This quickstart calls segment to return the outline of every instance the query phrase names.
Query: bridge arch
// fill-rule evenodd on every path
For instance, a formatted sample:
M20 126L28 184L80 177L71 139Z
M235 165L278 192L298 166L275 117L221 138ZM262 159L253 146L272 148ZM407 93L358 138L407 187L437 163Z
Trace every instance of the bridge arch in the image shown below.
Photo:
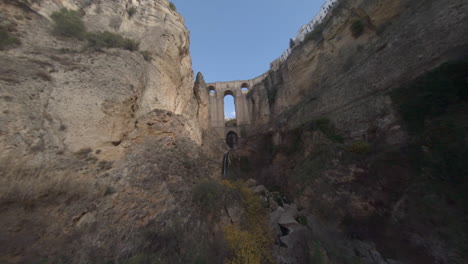
M241 131L249 131L248 127L250 126L250 119L249 106L250 102L247 98L248 91L252 88L254 84L259 82L263 79L261 79L238 81L208 83L207 86L209 91L215 91L210 93L209 100L209 108L210 128L216 131L220 138L224 139L230 130L234 131L239 138L246 133L238 133ZM234 104L236 120L236 126L226 126L225 117L225 104L224 100L225 96L234 96Z
M225 90L224 95L225 96L230 95L235 97L235 93L230 89L229 90Z
M209 95L213 96L216 95L216 90L214 86L209 86L208 89Z
M235 94L232 90L225 90L223 100L223 114L226 128L227 127L237 127L237 99L238 99Z
M238 137L237 133L231 130L226 135L226 143L230 148L234 148L234 146L236 146L238 142Z
M250 89L250 87L248 83L242 83L240 88L243 93L247 93Z

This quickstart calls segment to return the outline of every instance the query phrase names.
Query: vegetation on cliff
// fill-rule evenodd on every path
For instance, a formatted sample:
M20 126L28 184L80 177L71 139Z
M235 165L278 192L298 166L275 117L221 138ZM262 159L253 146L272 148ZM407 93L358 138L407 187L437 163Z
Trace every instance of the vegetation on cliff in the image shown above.
M170 1L169 4L170 9L174 11L178 10L177 9L174 3Z
M259 197L254 194L243 182L239 181L233 183L226 180L222 183L227 187L240 193L242 200L242 206L245 212L245 220L238 226L231 224L226 225L223 229L226 241L230 248L230 252L227 263L232 264L240 264L247 263L258 264L272 262L271 251L271 247L273 244L273 239L268 222L268 214Z
M236 264L250 263L255 264L265 263L271 260L272 235L268 223L268 214L262 202L243 181L232 181L224 180L221 182L211 179L207 179L194 186L193 191L193 200L207 218L219 220L219 216L228 208L232 208L237 207L242 209L236 217L240 217L241 223L224 223L222 228L225 241L227 245L225 263Z
M466 74L468 70L468 64L465 60L445 64L430 72L418 78L411 83L393 92L392 99L398 110L411 137L408 153L418 174L412 185L412 196L415 200L410 212L412 217L411 221L424 222L426 218L431 218L433 222L438 223L437 231L439 236L449 244L456 253L453 261L458 261L460 257L467 257L468 247L468 239L462 235L463 230L467 230L466 213L468 209L468 197L467 193L468 185L466 159L468 155L468 148L466 139L468 128L468 94Z
M80 39L84 39L86 35L86 28L79 12L74 10L69 10L64 8L59 11L53 12L51 16L55 23L54 31L58 35Z
M95 49L110 48L119 48L134 51L138 51L140 43L132 39L124 37L119 34L106 31L102 32L87 32L86 28L82 20L81 14L77 11L71 10L64 8L51 14L51 18L55 21L55 26L54 30L57 35L68 37L72 37L81 40L87 40L90 47ZM143 57L149 62L152 58L148 51L142 51Z
M10 47L18 46L22 42L10 32L9 33L8 27L1 25L0 26L0 50L2 50L6 49Z

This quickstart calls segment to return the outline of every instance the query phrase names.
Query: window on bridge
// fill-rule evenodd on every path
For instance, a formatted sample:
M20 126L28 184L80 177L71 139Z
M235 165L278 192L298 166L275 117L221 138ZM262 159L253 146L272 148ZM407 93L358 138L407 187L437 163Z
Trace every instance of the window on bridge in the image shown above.
M247 83L243 83L241 86L241 90L243 93L247 93L249 90L249 85Z
M209 86L208 88L209 90L209 94L214 96L216 93L216 91L214 87L213 86Z
M224 101L224 108L225 126L230 127L235 127L237 126L236 113L235 99L233 95L232 91L227 91L225 92Z

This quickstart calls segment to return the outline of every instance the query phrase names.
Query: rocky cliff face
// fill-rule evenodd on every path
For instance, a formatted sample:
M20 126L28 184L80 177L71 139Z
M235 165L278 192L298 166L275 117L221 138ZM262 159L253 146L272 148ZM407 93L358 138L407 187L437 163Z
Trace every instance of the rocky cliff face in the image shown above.
M202 144L202 135L207 123L207 92L201 74L194 88L189 47L189 35L182 18L166 0L123 1L102 1L43 0L39 1L0 1L0 33L2 37L0 44L0 174L0 263L92 263L128 261L131 257L174 263L185 263L211 247L214 235L206 219L193 206L191 196L192 185L202 179L219 174L220 148L207 141ZM87 41L55 34L51 14L63 8L77 10L89 33L108 31L139 42L139 51L119 48L91 47Z
M252 108L252 119L265 115L273 117L254 123L257 127L280 117L290 127L295 127L304 122L327 116L350 137L361 138L372 123L378 123L382 130L392 130L392 138L399 133L397 128L392 126L395 120L388 92L415 78L429 69L453 58L466 56L467 35L463 22L466 18L466 5L461 1L403 1L399 0L375 1L352 0L341 2L320 30L303 43L296 45L291 54L278 71L272 71L264 81L251 91L250 96L255 103L251 104ZM352 28L357 22L363 27L358 36L353 36Z
M49 156L57 153L78 151L87 148L100 149L102 159L117 160L128 145L128 136L134 128L137 120L154 109L161 109L188 117L185 127L190 133L191 139L201 144L201 129L197 120L198 106L193 90L193 75L189 50L189 35L181 16L170 8L167 1L51 1L43 0L20 5L13 1L1 2L4 22L14 28L22 44L16 48L1 53L2 66L1 96L2 116L2 141L4 152L38 153ZM151 54L152 59L146 62L140 53L117 49L95 50L86 48L86 42L55 36L50 14L64 7L81 10L86 27L89 32L106 31L115 32L140 42L140 49Z
M251 170L246 175L257 178L269 188L277 188L291 196L307 216L309 231L303 241L310 251L301 257L319 259L326 263L431 263L462 263L466 261L466 238L458 234L465 226L459 216L464 215L466 199L460 196L467 185L463 157L467 152L466 108L466 65L468 41L466 28L463 24L467 17L468 6L462 1L403 1L397 0L379 1L351 0L342 2L331 12L332 16L302 43L296 45L288 59L249 92L253 129L258 133L244 142L244 159L249 161Z
M94 1L50 0L20 1L2 0L0 4L0 112L0 217L0 263L226 263L259 263L275 261L279 263L466 263L466 215L467 97L466 84L468 35L463 24L468 14L467 6L463 1L349 0L336 7L329 19L302 44L297 44L288 60L252 88L248 95L253 126L239 148L226 154L227 180L219 182L221 154L226 147L208 129L208 91L202 75L198 74L194 85L188 48L189 36L182 19L166 0ZM91 46L85 40L55 35L51 13L64 8L78 10L88 32L109 31L140 42L139 50ZM237 179L250 177L256 179L271 191L249 179L245 184Z

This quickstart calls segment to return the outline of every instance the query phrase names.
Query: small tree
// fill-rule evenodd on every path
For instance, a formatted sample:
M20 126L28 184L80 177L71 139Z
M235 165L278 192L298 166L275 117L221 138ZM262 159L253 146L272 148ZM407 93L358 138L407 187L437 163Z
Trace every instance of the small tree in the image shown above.
M127 8L127 13L131 19L132 16L133 18L134 13L135 15L137 11L136 7L133 6L128 9Z
M63 8L59 11L52 13L51 18L55 21L55 26L54 30L56 34L63 36L69 37L73 37L78 39L82 39L85 37L86 29L81 17L80 12L72 10L65 9L67 8Z
M171 10L176 11L177 10L175 4L173 2L169 2L169 6Z
M96 49L107 48L120 48L132 51L135 51L139 49L139 42L122 36L121 35L106 31L102 32L88 33L87 37L88 43L89 41L90 46Z
M6 49L10 47L19 46L17 45L21 44L20 40L12 35L10 33L7 29L7 28L0 26L0 50L2 50Z
M350 32L351 30L352 36L355 38L359 38L357 37L361 36L364 31L365 27L365 25L362 20L358 20L354 22L353 22L350 27Z

